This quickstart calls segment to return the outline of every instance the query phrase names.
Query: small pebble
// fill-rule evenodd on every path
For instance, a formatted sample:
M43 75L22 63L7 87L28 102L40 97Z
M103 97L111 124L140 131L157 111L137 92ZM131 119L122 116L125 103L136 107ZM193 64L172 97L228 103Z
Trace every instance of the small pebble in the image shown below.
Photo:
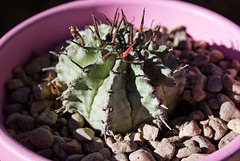
M14 78L10 80L9 80L7 85L9 90L14 90L24 87L24 84L20 79Z
M217 76L213 76L211 77L210 77L207 83L207 90L210 92L215 93L220 92L223 88L222 80L221 77Z
M152 155L151 153L146 150L142 149L139 149L139 150L132 152L129 156L129 160L132 161L156 161Z
M197 121L192 120L194 121L186 122L182 125L180 129L179 136L181 138L186 137L190 137L198 135L201 133L201 129L199 128L197 123L195 122Z
M19 128L20 129L22 130L20 131L30 131L34 129L35 127L35 120L32 116L28 115L20 114L22 115L19 115L17 120L17 124Z
M211 118L209 122L209 126L212 127L212 128L214 132L214 140L218 140L222 138L227 131L228 129L226 123L222 120L218 118Z
M154 151L156 157L157 155L157 158L163 158L169 160L171 160L173 157L175 153L175 148L176 148L174 143L169 142L169 140L165 138L163 138L161 142L160 142L155 150Z
M103 148L98 152L101 153L105 160L106 159L111 160L111 153L109 149L107 148Z
M101 153L97 152L92 152L94 153L91 153L82 158L82 160L80 161L104 161L104 158Z
M63 147L65 151L71 154L78 154L82 153L82 144L76 140L75 139L71 140L71 141L64 144Z
M111 150L112 148L113 153L117 154L118 153L124 153L128 152L126 153L132 152L136 150L138 146L137 143L136 143L133 141L128 141L122 140L124 141L118 141L114 143L111 145Z
M227 127L231 130L232 130L237 133L240 134L240 119L233 119L229 121L227 125Z
M189 115L189 119L192 120L199 121L204 120L204 114L199 110L198 110L191 112Z
M21 103L19 104L24 104L28 103L29 97L30 99L31 89L27 87L23 87L21 88L20 88L14 91L12 94L11 100L14 102Z
M27 64L24 69L27 74L29 75L33 75L41 72L42 70L40 64L36 63L29 63L31 64Z
M24 106L23 105L18 103L13 103L15 104L12 104L5 106L3 110L4 110L4 113L5 111L7 115L9 115L13 113L19 113L23 111L24 110Z
M142 145L145 143L145 139L143 137L142 133L138 132L136 133L135 134L133 140L135 142L139 145L141 146Z
M220 105L217 99L215 98L210 98L212 99L208 99L207 103L210 109L214 110L218 110L220 107Z
M181 148L176 151L176 157L179 158L185 158L195 153L197 153L201 152L201 148L196 146L189 146L187 147Z
M184 158L180 161L196 161L205 157L209 155L208 154L204 154L197 153L193 154L186 158Z
M101 138L98 137L94 137L93 140L84 142L82 142L82 146L84 151L91 152L97 152L101 150L103 147L104 149L104 144Z
M220 50L214 49L210 51L210 61L213 63L217 63L223 60L224 59L224 55Z
M53 106L54 102L51 100L44 100L40 101L37 101L33 102L31 106L30 113L40 113L44 111L45 109L49 109Z
M66 142L63 137L55 136L55 141L53 145L53 149L52 147L54 155L62 161L65 161L68 156L68 153L64 150L64 146Z
M68 126L69 130L73 132L74 131L79 128L82 128L84 124L84 120L83 116L78 113L73 113L75 114L72 114L68 121Z
M54 143L54 138L51 132L45 129L41 128L37 128L33 130L30 136L30 140L32 144L36 147L40 149L43 149L52 147Z
M228 133L222 138L221 139L218 144L218 148L220 149L235 139L239 134L233 131L231 131Z
M52 126L52 125L56 123L58 115L57 116L56 112L48 110L47 108L46 110L45 110L41 113L37 119L37 123L39 126L44 125Z
M48 149L42 149L44 150L37 151L37 155L38 154L46 158L49 158L49 160L52 156L53 152L51 148L46 148Z
M140 131L143 135L143 138L147 140L151 141L155 140L158 135L159 130L160 129L152 125L146 124L141 124L139 128L139 133Z
M51 98L52 94L50 89L47 84L47 82L43 82L43 83L37 85L33 87L33 94L35 99L38 100L42 100Z
M84 141L89 141L94 139L95 132L91 129L86 127L87 128L80 128L76 129L73 133L73 135L77 140L81 142Z
M111 161L129 161L128 158L128 156L124 153L119 153L113 156Z
M228 122L229 121L232 119L236 118L240 119L240 112L236 107L234 103L230 102L226 101L228 102L223 102L225 103L221 104L219 114L221 119L223 119L223 120Z
M209 154L215 151L216 151L216 147L206 138L202 136L198 135L199 136L195 136L190 139L198 142L201 149L203 153L205 153Z
M69 155L66 159L65 161L80 161L86 156L83 154L71 154L73 155Z

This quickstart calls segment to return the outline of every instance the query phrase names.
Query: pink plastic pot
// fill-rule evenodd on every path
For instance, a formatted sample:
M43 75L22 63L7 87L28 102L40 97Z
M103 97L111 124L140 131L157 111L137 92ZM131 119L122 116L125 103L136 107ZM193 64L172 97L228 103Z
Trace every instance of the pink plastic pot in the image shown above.
M205 40L211 43L223 44L228 47L239 50L240 42L240 28L232 22L221 16L206 9L190 4L178 1L163 1L125 0L119 1L103 0L101 1L77 1L62 5L43 12L25 21L14 28L1 38L0 43L0 108L2 109L6 101L5 90L5 84L11 77L11 71L16 65L21 64L30 58L30 54L34 51L47 51L64 40L71 37L68 27L72 25L84 28L84 24L92 24L92 20L91 15L92 11L102 11L112 20L116 8L118 7L123 9L129 21L135 18L134 22L136 26L139 26L143 8L146 8L145 26L150 26L153 19L155 24L160 24L171 29L180 25L186 25L189 33L197 40ZM4 117L2 110L0 110L0 161L24 161L28 160L35 161L40 161L47 160L25 148L18 143L5 131L3 123ZM215 161L225 159L229 159L237 158L240 154L238 151L240 148L240 136L220 150L217 151L205 158L203 160ZM235 52L227 53L227 57L240 59L240 57L237 50ZM102 18L98 14L97 18Z

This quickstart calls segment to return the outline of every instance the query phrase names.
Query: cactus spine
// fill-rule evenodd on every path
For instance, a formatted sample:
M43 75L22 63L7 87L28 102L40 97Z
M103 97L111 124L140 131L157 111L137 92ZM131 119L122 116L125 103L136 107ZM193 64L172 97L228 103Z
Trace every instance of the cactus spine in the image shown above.
M97 23L93 13L93 19L94 23L83 31L79 31L76 27L71 27L70 30L74 38L59 56L59 62L56 66L58 78L68 86L68 89L62 93L63 107L70 112L79 112L93 128L100 131L105 134L118 133L124 134L133 129L137 128L139 124L145 121L152 121L160 127L163 123L167 126L166 121L166 108L172 109L175 107L177 100L183 89L185 81L185 74L184 70L180 70L182 66L178 60L167 46L167 34L161 33L159 29L153 30L152 29L144 30L143 28L144 10L141 24L139 30L134 30L132 24L127 21L123 11L121 21L116 20L117 9L115 16L114 22L110 23L104 14L109 25Z

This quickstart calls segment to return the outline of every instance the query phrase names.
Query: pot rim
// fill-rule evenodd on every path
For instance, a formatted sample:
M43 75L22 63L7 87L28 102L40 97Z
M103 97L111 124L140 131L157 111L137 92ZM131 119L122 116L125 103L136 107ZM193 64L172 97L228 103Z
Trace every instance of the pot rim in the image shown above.
M91 0L89 1L76 1L70 2L51 8L31 17L19 24L4 35L0 40L0 52L8 43L12 39L20 33L22 32L39 21L47 18L54 15L73 9L78 9L88 7L99 6L103 6L111 4L127 4L125 3L132 4L136 3L145 4L149 4L149 1L139 0L122 0L118 1L106 0L99 1L95 0ZM214 21L220 25L223 24L226 26L226 29L230 27L232 31L240 34L239 26L234 23L228 19L212 11L202 7L192 4L185 2L179 1L163 0L159 1L155 0L151 0L152 5L156 5L160 4L163 5L170 6L174 9L175 8L180 8L183 10L188 9L189 13L193 12L198 15L202 16L206 18L210 21ZM48 160L40 156L28 149L24 147L14 140L7 132L1 124L0 126L0 143L7 149L13 152L15 155L24 160L30 160L34 158L40 161L43 160ZM219 160L225 159L228 157L230 157L238 152L240 148L240 135L231 142L229 144L206 157L202 160L212 160L212 158L216 158Z

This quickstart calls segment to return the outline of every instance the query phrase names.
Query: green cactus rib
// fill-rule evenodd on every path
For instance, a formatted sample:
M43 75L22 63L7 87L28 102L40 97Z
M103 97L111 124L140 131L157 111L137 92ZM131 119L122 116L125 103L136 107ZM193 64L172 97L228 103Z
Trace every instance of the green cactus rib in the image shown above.
M71 32L74 38L60 55L58 64L56 66L58 79L68 85L68 89L62 93L63 106L69 112L79 112L85 119L96 131L100 131L104 134L120 133L124 134L133 129L137 129L140 123L145 122L153 122L160 126L166 123L166 107L170 108L169 112L174 110L178 97L182 92L185 82L185 71L181 70L181 65L179 61L168 48L165 44L167 35L159 32L159 28L156 30L143 30L142 25L140 26L140 30L133 30L133 25L127 22L124 13L122 19L117 25L115 20L113 25L97 24L94 16L94 25L80 31L75 27L71 27Z

